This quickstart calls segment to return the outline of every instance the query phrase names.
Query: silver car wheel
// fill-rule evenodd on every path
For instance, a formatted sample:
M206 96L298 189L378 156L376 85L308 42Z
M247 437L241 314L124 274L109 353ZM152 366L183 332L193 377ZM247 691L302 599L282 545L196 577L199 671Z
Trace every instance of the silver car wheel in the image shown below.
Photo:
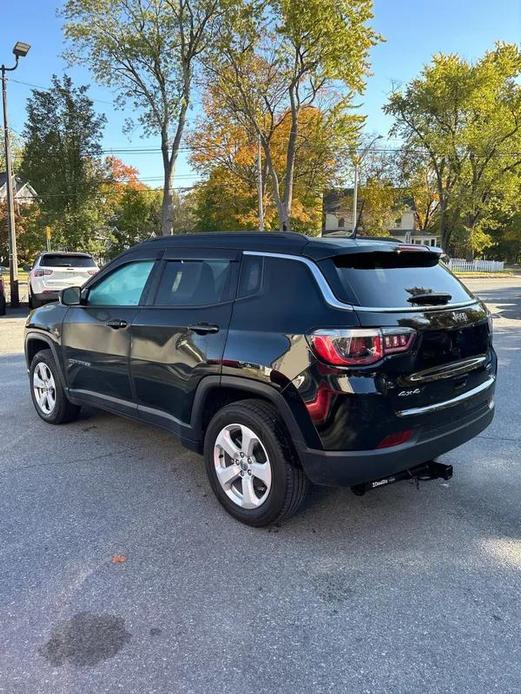
M234 423L226 426L221 430L216 438L214 446L214 465L217 478L225 494L238 506L244 509L254 509L260 507L266 500L270 492L272 480L272 473L271 464L265 448L260 439L251 429L242 424Z
M56 388L54 378L48 365L43 362L39 362L36 366L33 373L33 389L36 402L42 413L47 416L52 413L56 405Z

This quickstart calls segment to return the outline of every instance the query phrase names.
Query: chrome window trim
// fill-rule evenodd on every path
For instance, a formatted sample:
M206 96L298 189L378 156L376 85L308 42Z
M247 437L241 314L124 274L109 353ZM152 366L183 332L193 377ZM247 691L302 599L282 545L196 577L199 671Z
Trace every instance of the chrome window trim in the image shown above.
M396 412L397 416L402 417L414 416L444 410L461 403L487 390L495 383L495 377L490 377L480 385L464 393L449 400L422 407L412 408Z
M316 263L306 257L280 253L257 251L243 251L243 255L267 257L298 261L304 264L308 267L317 283L325 301L332 307L340 310L385 313L397 312L401 313L408 312L415 312L453 310L478 304L478 299L470 299L464 302L455 303L447 305L422 307L368 307L348 304L338 300L333 293L326 279L318 267Z

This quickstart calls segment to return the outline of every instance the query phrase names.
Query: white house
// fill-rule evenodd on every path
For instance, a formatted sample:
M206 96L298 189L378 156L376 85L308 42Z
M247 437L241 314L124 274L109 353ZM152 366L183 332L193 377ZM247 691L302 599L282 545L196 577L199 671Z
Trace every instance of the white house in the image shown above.
M352 188L327 191L323 198L323 235L333 232L345 231L348 235L352 230L353 218L353 211L352 206L353 192ZM434 246L438 245L439 238L434 232L418 229L414 209L414 202L406 197L392 225L389 226L389 233L395 238L406 243L421 244ZM361 201L358 202L358 211L360 215Z
M15 202L21 205L31 204L37 200L37 194L32 186L15 175L13 178L13 186L15 194L14 196ZM7 176L6 172L0 172L0 203L2 203L6 200L7 194Z

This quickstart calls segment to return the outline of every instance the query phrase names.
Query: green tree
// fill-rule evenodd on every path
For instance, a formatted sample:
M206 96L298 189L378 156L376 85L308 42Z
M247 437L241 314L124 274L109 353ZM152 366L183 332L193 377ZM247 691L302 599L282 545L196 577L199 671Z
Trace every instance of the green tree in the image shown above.
M373 145L377 138L372 134L364 137L354 153L352 151L348 167L357 160L359 176L359 182L357 208L357 222L356 226L358 235L381 236L389 236L389 230L397 216L399 216L403 207L404 192L400 187L399 171L395 154ZM344 207L352 210L353 202L353 196L351 192L344 202ZM362 150L362 155L358 154L358 150Z
M318 104L336 133L343 130L346 145L354 140L363 119L349 112L352 94L363 90L365 76L368 72L368 50L380 39L369 25L372 15L372 0L267 0L261 4L254 0L241 0L236 13L217 42L210 59L206 61L207 80L219 94L230 125L237 124L245 128L254 142L259 139L262 147L280 228L290 229L300 131L300 116L303 108ZM282 162L276 162L273 153L273 142L279 129L286 127L289 119L289 133Z
M172 180L193 91L194 73L198 59L220 32L227 7L233 0L111 0L66 0L63 12L65 23L64 31L70 45L69 58L74 61L89 64L96 80L117 90L118 98L116 104L122 107L129 102L140 113L139 121L145 135L159 135L164 175L161 230L163 234L172 234L173 216L173 195Z
M94 113L92 100L87 96L87 86L74 87L70 78L65 75L61 80L54 75L50 90L34 90L28 101L26 126L24 131L25 145L19 175L32 184L39 196L39 215L31 214L32 223L39 226L43 246L44 240L43 227L50 226L53 231L53 243L62 247L93 249L92 229L99 225L99 206L97 200L104 175L100 160L101 150L100 141L106 117Z
M436 217L438 208L439 200L436 175L425 153L405 148L399 153L397 160L399 184L402 188L404 196L409 200L414 212L416 228L422 230L434 228L437 223Z
M108 227L106 257L112 258L133 245L142 241L156 234L160 230L161 207L161 191L144 187L138 188L130 185L126 185L120 195L119 200L107 222Z
M13 170L15 173L18 171L21 161L23 153L23 141L21 136L10 129L10 135L9 139L10 143L11 155ZM5 151L4 134L3 129L0 129L0 172L5 172L6 168L5 157Z
M415 80L392 94L385 108L386 112L395 118L393 133L400 136L410 150L419 150L425 155L434 174L438 199L437 216L442 246L448 250L455 231L468 247L480 250L489 242L486 230L493 225L492 216L496 215L504 197L502 193L510 178L516 176L521 164L521 86L518 79L521 74L521 50L515 45L498 43L494 50L488 51L478 62L470 63L457 55L437 55Z

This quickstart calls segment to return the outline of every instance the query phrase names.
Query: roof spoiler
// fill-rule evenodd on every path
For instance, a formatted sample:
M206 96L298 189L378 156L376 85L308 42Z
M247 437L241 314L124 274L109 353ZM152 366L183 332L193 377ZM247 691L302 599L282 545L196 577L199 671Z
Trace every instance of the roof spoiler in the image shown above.
M383 238L379 241L359 237L356 239L346 238L344 243L339 239L332 240L330 244L326 244L322 247L313 246L309 245L303 249L303 255L307 256L317 261L344 255L357 255L375 253L393 253L404 254L413 253L430 254L435 255L439 258L443 253L442 249L438 247L415 244L406 244L399 241Z

